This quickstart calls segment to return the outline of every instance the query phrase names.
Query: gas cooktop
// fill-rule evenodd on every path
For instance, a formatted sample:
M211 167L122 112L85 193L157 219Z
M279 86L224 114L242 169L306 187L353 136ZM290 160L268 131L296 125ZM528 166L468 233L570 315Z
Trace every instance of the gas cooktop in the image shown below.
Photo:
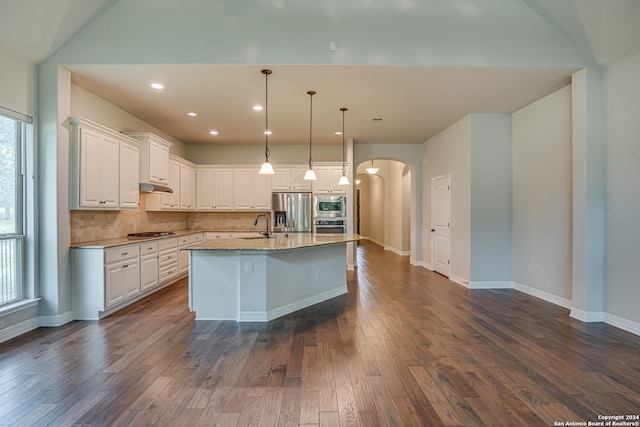
M128 234L127 238L131 240L140 239L144 239L155 238L171 236L175 234L174 232L142 232L140 233L136 233Z

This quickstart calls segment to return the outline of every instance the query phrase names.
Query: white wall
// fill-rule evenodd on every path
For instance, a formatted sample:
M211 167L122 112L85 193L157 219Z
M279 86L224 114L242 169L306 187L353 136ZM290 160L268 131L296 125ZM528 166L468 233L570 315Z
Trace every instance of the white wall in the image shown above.
M611 316L616 316L615 323L625 323L625 319L636 323L635 330L639 334L640 314L638 307L640 300L640 287L638 283L640 273L640 177L640 54L609 68L607 73L608 89L608 118L609 122L607 159L606 242L606 281L605 310Z
M471 226L470 232L471 262L471 288L500 287L510 287L512 278L512 138L511 114L471 114L470 168Z
M36 66L33 64L21 59L0 47L0 81L0 107L12 110L19 113L34 117L36 116Z
M513 114L513 279L517 286L524 286L532 293L536 293L565 307L570 306L572 294L572 132L571 87L568 86L518 111Z
M261 164L264 160L264 144L248 145L230 145L218 144L214 145L198 144L187 145L186 159L198 164L227 164L250 163ZM307 165L309 156L308 145L288 145L270 144L270 161L276 169L278 165L293 164ZM313 145L313 162L342 162L342 145Z
M470 166L471 117L467 115L442 132L426 142L423 160L423 215L424 220L423 241L424 264L432 269L431 232L431 179L450 173L451 195L451 226L450 230L451 272L451 279L460 283L470 281L471 273L471 246L470 223L471 219Z
M110 103L79 86L71 84L71 105L70 107L72 116L80 116L98 123L118 132L150 132L159 136L174 144L170 147L170 153L182 158L186 158L187 152L186 144L154 127L116 106Z

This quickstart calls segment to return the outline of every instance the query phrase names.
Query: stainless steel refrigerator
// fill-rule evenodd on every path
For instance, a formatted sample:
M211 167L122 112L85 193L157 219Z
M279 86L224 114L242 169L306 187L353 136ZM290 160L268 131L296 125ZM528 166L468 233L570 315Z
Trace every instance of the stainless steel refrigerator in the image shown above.
M272 194L271 214L272 222L272 228L274 232L312 232L312 192L306 192L298 193L276 192Z

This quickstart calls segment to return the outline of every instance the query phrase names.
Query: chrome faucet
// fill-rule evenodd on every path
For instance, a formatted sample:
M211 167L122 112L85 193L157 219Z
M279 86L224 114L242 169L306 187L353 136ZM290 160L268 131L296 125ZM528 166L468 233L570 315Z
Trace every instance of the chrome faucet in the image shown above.
M264 217L265 218L266 226L266 231L264 234L268 239L269 235L269 218L264 214L259 214L256 218L254 222L254 226L256 226L258 223L258 219L259 221L260 217Z

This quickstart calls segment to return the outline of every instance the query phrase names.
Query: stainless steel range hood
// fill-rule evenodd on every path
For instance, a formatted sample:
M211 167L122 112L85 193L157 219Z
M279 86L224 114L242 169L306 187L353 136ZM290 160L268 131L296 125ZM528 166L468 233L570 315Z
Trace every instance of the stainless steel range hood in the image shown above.
M174 193L172 189L166 186L156 184L146 183L140 183L139 186L139 190L140 192L149 193L163 193L167 194Z

